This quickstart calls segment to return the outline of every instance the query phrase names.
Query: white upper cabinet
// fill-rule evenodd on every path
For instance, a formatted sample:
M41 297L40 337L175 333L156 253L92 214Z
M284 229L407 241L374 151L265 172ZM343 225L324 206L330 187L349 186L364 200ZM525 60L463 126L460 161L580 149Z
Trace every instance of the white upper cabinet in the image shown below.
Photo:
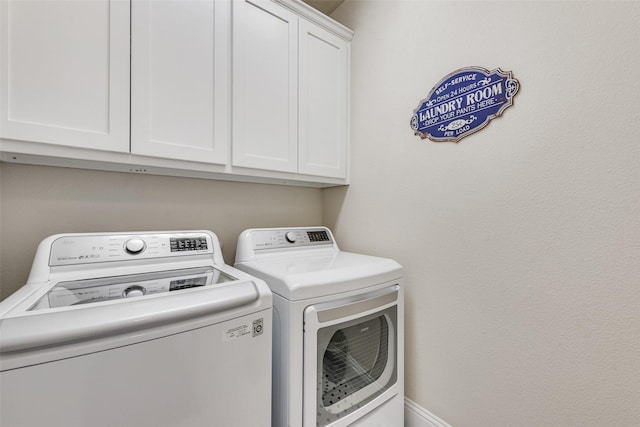
M298 97L297 93L298 41L298 17L290 11L268 0L234 0L233 6L233 166L246 167L286 172L297 172L297 127Z
M338 178L345 178L347 173L348 103L348 91L349 43L324 29L300 19L299 102L299 173Z
M321 187L348 184L348 131L349 51L353 32L299 0L0 0L0 161L166 175Z
M0 5L1 42L0 137L4 138L119 152L129 152L129 30L130 2L123 0L60 1L41 0L1 0Z
M132 0L131 62L131 152L135 154L208 163L224 164L228 162L230 139L230 5L228 1L208 0Z
M347 180L349 41L353 33L301 3L289 0L239 0L233 2L233 165L272 171L292 172L298 175L315 176ZM333 31L322 27L318 22L327 23Z

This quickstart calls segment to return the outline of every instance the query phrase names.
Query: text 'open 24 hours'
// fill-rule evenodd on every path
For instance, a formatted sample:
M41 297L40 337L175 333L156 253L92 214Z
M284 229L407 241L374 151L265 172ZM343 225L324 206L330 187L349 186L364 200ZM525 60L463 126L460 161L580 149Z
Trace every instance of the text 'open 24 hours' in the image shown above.
M510 71L506 72L499 69L491 71L478 67L468 67L456 71L448 75L437 83L425 99L421 100L411 120L411 126L415 134L423 139L427 138L437 142L451 141L456 142L488 125L491 120L502 115L505 110L513 104L513 98L518 91L520 85Z

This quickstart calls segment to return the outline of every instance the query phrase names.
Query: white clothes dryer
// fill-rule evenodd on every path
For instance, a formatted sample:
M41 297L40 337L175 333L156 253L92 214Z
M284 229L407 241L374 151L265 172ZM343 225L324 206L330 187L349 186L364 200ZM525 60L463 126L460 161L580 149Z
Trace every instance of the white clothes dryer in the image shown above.
M330 230L326 227L294 228L248 229L239 236L235 267L265 280L274 293L273 396L273 427L358 426L399 427L404 426L403 335L404 331L403 270L397 262L389 259L344 252L339 249Z
M265 283L224 263L217 236L209 231L61 234L46 238L38 248L27 284L0 304L0 426L100 427L219 426L269 426L271 409L271 344L272 294Z

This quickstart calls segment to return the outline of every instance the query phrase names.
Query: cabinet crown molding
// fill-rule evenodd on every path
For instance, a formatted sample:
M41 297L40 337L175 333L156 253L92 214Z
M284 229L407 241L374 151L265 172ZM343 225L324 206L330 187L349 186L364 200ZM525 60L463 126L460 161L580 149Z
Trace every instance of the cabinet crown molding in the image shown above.
M335 35L348 42L351 42L355 32L300 0L271 0L291 10L298 15L329 31Z

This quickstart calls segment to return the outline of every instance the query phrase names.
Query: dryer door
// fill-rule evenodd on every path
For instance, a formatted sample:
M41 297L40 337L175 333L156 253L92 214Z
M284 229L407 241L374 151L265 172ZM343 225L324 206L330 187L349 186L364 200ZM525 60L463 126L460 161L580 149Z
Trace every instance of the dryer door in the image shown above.
M397 382L397 327L399 286L392 286L379 292L332 303L315 305L305 308L304 365L304 426L347 425L377 407L376 403L385 401L397 392L393 387Z

